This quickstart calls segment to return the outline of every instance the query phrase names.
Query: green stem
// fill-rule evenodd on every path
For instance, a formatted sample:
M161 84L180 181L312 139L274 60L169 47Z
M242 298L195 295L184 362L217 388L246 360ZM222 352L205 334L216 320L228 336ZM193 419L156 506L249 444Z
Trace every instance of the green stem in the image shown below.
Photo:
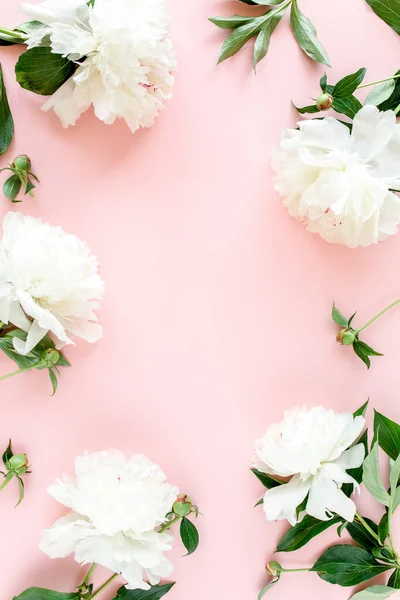
M381 316L386 312L399 303L400 303L400 299L398 299L392 303L377 314L361 327L359 328L355 331L355 335L358 335L359 333L370 325ZM399 105L399 109L400 111L400 107Z
M93 595L92 594L88 600L92 600L95 598L119 576L119 575L120 574L116 573L110 577Z
M2 491L11 480L14 477L15 473L13 472L9 472L5 477L3 482L0 486L0 491Z
M179 521L181 517L177 516L175 516L172 520L164 524L159 531L159 533L162 533L168 529L178 521Z
M383 83L387 81L394 80L400 78L400 74L399 74L387 78L369 83L363 84L357 87L359 88L356 89L360 89L375 85Z
M36 363L36 364L26 368L19 369L13 372L12 372L0 377L0 381L7 379L14 376L31 370L37 367L39 363Z
M358 512L357 512L355 516L359 523L363 525L363 526L373 538L380 542L379 538L378 536L363 518Z
M17 43L25 43L28 37L26 34L13 30L8 29L6 28L0 27L0 39L2 39L6 41Z
M311 566L310 568L306 568L290 569L281 568L281 572L284 573L289 573L306 572L310 572L311 570Z
M87 587L92 577L94 572L97 567L97 563L93 563L88 572L83 582L81 587L85 586L86 587Z
M397 115L400 111L400 103L394 111L395 115Z

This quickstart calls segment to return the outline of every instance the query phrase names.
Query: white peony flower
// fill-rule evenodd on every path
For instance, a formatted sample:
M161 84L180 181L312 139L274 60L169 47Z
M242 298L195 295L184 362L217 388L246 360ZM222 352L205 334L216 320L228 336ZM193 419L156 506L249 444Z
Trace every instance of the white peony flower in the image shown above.
M39 548L52 558L63 558L75 552L75 560L81 564L96 563L122 575L126 580L128 589L149 589L149 584L154 585L172 572L173 567L162 553L170 549L173 537L168 531L158 532L179 493L178 488L166 483L164 474L159 467L142 455L135 455L128 461L120 451L110 450L85 455L75 460L75 477L64 476L48 489L51 496L72 510L66 516L56 521L50 530L45 531Z
M277 174L274 180L276 190L280 195L291 216L303 221L309 231L318 234L326 241L351 247L366 246L383 240L397 232L397 226L400 221L400 199L392 190L400 190L400 124L396 124L396 117L393 111L381 112L374 106L369 105L362 108L355 117L352 132L345 125L330 117L319 120L306 120L299 123L299 130L285 130L279 149L271 165Z
M98 300L104 294L104 284L98 273L97 259L91 254L89 248L75 236L65 233L61 227L54 227L44 223L40 220L10 211L5 217L3 223L3 238L0 242L0 321L6 324L12 324L28 333L26 342L14 337L13 341L16 351L24 355L28 354L49 331L56 339L57 348L73 343L69 336L77 336L95 343L102 335L102 330L93 311L99 306Z
M108 124L113 123L116 118L124 118L133 133L140 127L148 127L152 125L165 100L171 97L174 79L171 73L176 67L175 53L169 35L169 25L165 0L96 0L90 7L85 0L46 0L38 5L22 4L22 10L30 17L47 25L30 33L27 43L29 48L50 43L53 52L79 62L75 74L60 87L43 106L43 110L54 109L64 127L74 125L81 114L93 104L96 117Z
M347 413L337 414L322 407L314 407L309 410L305 408L295 408L284 413L284 421L270 426L265 435L256 445L254 467L263 472L285 478L291 478L288 482L268 490L264 497L264 509L267 520L272 521L286 519L293 525L297 522L297 508L308 497L305 512L320 520L328 520L335 513L350 522L354 519L356 508L354 502L340 490L343 483L350 483L357 487L357 483L345 470L360 467L364 460L365 450L362 444L351 446L359 436L365 424L365 419L361 416L355 417Z

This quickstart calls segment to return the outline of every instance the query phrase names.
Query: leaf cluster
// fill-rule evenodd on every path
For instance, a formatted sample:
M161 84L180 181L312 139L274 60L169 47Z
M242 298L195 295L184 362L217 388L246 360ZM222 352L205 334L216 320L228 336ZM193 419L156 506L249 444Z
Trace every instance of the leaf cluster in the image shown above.
M354 586L369 580L379 574L391 572L386 586L372 586L352 597L357 600L368 600L388 598L400 588L400 564L398 555L394 547L391 532L392 516L400 504L400 425L375 410L374 421L374 437L370 450L368 443L367 430L356 443L363 443L366 449L366 457L361 468L349 472L359 483L363 483L371 495L382 505L383 513L379 523L357 514L353 523L346 522L342 517L335 515L330 520L322 521L307 515L298 523L287 531L278 543L276 552L293 552L303 547L331 527L336 526L339 538L345 530L355 543L342 543L332 546L322 553L310 570L318 574L320 578L330 583L346 587ZM378 447L390 458L390 487L386 488L380 473ZM273 566L274 578L260 593L259 600L276 584L285 570L277 563L269 563ZM256 471L256 475L266 488L275 487L276 481ZM365 414L368 402L355 412L354 416ZM344 485L343 489L349 496L352 490L345 490Z
M113 600L159 600L169 592L175 584L173 583L167 583L167 584L151 586L149 590L128 590L124 586L119 589ZM82 597L80 592L67 593L34 587L33 587L26 590L19 595L14 597L13 600L81 600Z
M15 349L13 343L14 336L26 342L27 333L17 328L0 335L0 350L4 352L10 359L14 361L21 370L25 371L35 369L47 369L52 387L53 395L57 392L58 383L59 367L63 367L70 366L70 364L60 351L56 350L53 340L48 336L44 336L34 349L25 356L18 353Z
M383 355L364 342L359 339L359 331L354 329L352 326L352 322L356 314L355 312L349 319L346 319L333 303L332 314L332 318L334 322L343 328L339 333L337 337L338 341L345 345L351 345L357 356L364 362L368 369L370 368L371 364L370 357L377 356L383 356Z
M325 49L317 37L316 29L311 22L301 11L298 4L298 0L239 0L243 3L254 6L264 6L268 8L263 15L254 17L243 16L236 14L231 17L214 17L209 19L212 23L221 28L233 31L224 41L218 61L219 63L236 54L251 38L255 38L253 57L253 63L255 71L258 62L265 57L269 49L272 34L286 12L290 8L290 21L293 34L299 45L306 55L315 61L329 66L329 58Z
M33 189L36 187L32 180L33 178L36 182L40 182L38 178L31 170L31 160L25 155L17 157L7 168L0 169L0 172L5 171L11 171L12 175L7 179L3 185L3 194L14 203L20 202L17 198L22 186L24 189L24 193L33 196Z
M6 487L13 478L17 478L19 489L19 500L16 506L20 505L24 498L24 483L21 475L29 474L28 460L25 454L13 454L11 438L7 447L2 456L2 460L7 472L0 471L0 473L3 477L3 481L0 485L0 491Z

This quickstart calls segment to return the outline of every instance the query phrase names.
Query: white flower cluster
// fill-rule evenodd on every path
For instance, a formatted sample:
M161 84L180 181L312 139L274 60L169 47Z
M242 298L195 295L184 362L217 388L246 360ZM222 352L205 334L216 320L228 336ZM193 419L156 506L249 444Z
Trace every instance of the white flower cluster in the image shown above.
M30 48L50 43L53 52L77 62L77 70L45 103L43 110L54 109L64 127L74 125L81 114L93 105L96 117L110 125L118 118L124 118L133 133L140 127L148 127L152 125L165 100L171 98L174 79L172 73L176 66L175 53L169 35L169 24L166 8L166 0L96 0L93 5L83 0L47 0L37 5L23 4L22 9L27 16L46 25L31 32L27 42Z
M356 510L355 503L341 489L342 484L348 483L358 487L357 483L345 470L361 466L364 460L365 450L362 444L354 445L365 425L365 419L361 416L354 417L348 413L337 414L322 407L315 407L308 410L304 408L295 408L284 413L283 422L271 425L262 439L256 443L254 465L259 471L283 478L290 478L288 482L268 490L264 497L264 511L268 521L286 519L294 526L300 517L297 510L307 497L305 512L320 520L330 519L334 513L351 522L354 518Z
M52 558L62 558L74 553L76 561L82 564L97 563L126 578L128 589L148 589L170 574L173 568L169 560L165 558L164 552L170 549L173 537L169 531L159 532L179 493L178 488L165 482L166 478L158 465L154 464L142 455L135 455L128 461L120 451L111 450L82 455L75 460L75 477L64 476L48 489L49 493L57 500L71 510L68 514L55 522L51 529L45 531L40 546L41 550Z

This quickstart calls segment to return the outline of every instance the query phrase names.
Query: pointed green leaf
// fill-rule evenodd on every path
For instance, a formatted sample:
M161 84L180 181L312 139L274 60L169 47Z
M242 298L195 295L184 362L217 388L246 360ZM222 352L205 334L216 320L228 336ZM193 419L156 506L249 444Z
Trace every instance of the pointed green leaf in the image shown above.
M327 74L326 71L322 77L321 76L320 83L320 87L323 93L325 93L327 89Z
M392 574L388 582L388 586L397 590L400 589L400 569L395 569L395 570Z
M372 550L378 546L378 542L361 524L356 521L350 522L347 524L346 528L348 532L352 538L356 543L367 551L372 553ZM369 527L377 534L378 532L378 526L371 520L367 518L364 518Z
M293 104L294 108L301 114L312 114L320 112L320 111L316 105L310 105L302 107L297 107L297 106Z
M365 76L366 72L366 68L361 68L356 72L347 76L342 79L334 86L332 94L334 98L346 98L352 95L358 87L362 82Z
M181 522L180 531L181 540L187 551L187 555L191 554L197 549L199 542L199 535L196 527L190 520L186 518L182 518Z
M364 352L366 354L369 356L382 356L384 355L376 351L367 344L365 342L358 340L357 343L358 345Z
M167 583L169 584L158 585L154 585L148 590L143 590L137 589L133 590L129 590L124 586L119 589L116 596L113 600L159 600L168 593L175 584L176 583Z
M11 438L7 447L2 456L2 459L3 463L8 470L10 467L9 462L13 455L12 449L12 445Z
M26 590L19 595L14 597L13 600L79 600L80 596L78 592L71 593L67 593L59 592L51 590L34 587Z
M56 375L53 370L53 369L50 368L48 369L50 381L52 386L53 393L52 395L53 397L56 393L58 386L58 380Z
M320 578L330 583L340 585L345 587L349 586L353 586L368 580L386 571L391 569L391 567L380 563L368 552L362 548L351 545L337 545L329 548L323 553L314 565L311 570L317 572Z
M213 17L208 19L215 25L223 29L228 29L232 30L238 27L246 24L253 21L253 17L247 17L235 14L231 17Z
M10 146L14 133L14 124L13 119L9 105L3 77L3 73L0 64L0 155L4 153Z
M389 513L385 512L381 519L381 520L378 527L378 535L380 543L382 546L384 545L388 535L389 531L389 523L388 514Z
M375 442L371 451L364 461L363 470L363 483L374 498L386 506L390 506L390 497L382 481L379 465L378 447L378 443Z
M257 469L254 468L250 470L252 471L252 472L266 488L270 489L271 488L276 487L283 484L285 482L275 479L267 474L257 470Z
M311 58L317 62L330 66L328 54L316 36L316 29L308 18L300 11L297 0L292 0L291 15L291 24L294 35L302 50Z
M21 477L18 476L17 478L19 487L19 500L16 506L17 507L20 505L24 498L24 483Z
M358 416L365 416L366 414L369 402L369 400L367 400L362 406L353 413L354 418L356 418Z
M379 430L379 445L382 449L392 460L396 461L400 453L400 425L389 419L375 410L374 423L374 431L376 436Z
M396 590L386 586L373 586L366 589L360 592L359 592L352 596L351 600L384 600L388 598L394 594Z
M366 98L365 104L378 106L378 105L387 100L388 100L394 91L396 86L396 80L389 80L373 87L373 88Z
M353 349L356 354L366 365L369 370L371 364L370 360L368 356L365 352L360 345L360 343L356 340L353 344Z
M332 318L335 323L342 327L347 328L348 326L348 321L337 308L335 304L336 303L333 303L332 312Z
M20 57L15 67L16 77L21 87L40 95L51 95L68 79L73 75L77 67L76 64L58 54L54 54L49 47L34 47L24 52Z
M221 52L218 61L220 63L235 54L255 35L260 31L264 23L265 17L252 18L251 21L237 28L227 37L222 46Z
M267 585L259 592L258 596L258 600L262 600L266 593L272 589L279 580L279 578L271 582Z
M348 470L348 474L358 483L362 483L363 471L363 463L360 467ZM365 430L357 442L357 444L363 444L365 451L365 456L369 455L368 454L368 430ZM351 484L343 484L342 489L346 496L350 497L354 491L354 485L350 483Z
M282 18L286 11L286 7L282 8L284 9L270 11L269 17L259 33L256 39L254 47L254 70L256 70L256 66L260 60L262 60L266 55L268 51L272 34Z
M278 544L277 552L291 552L303 547L312 539L334 525L341 522L341 518L335 518L325 521L321 521L313 517L306 515L301 521L287 531Z
M345 114L347 116L351 119L353 119L357 113L361 110L362 106L361 102L354 96L350 96L343 98L334 98L333 103L333 107L335 111L341 114Z
M366 0L369 5L380 18L396 31L396 33L400 35L400 0Z
M3 192L5 196L13 202L15 202L17 196L20 191L21 187L21 182L17 175L12 175L4 182L3 187Z

